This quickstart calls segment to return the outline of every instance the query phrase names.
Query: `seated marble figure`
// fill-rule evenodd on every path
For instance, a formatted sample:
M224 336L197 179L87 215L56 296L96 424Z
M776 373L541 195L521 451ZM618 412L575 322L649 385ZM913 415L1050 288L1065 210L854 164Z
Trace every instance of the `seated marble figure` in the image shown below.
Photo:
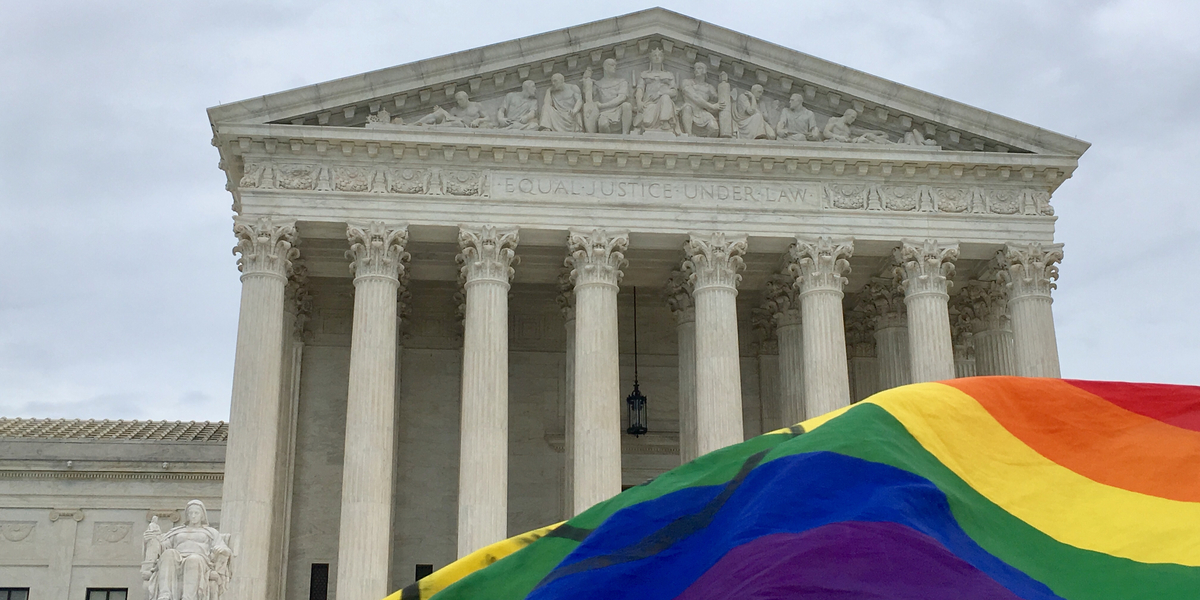
M776 128L777 138L781 140L798 141L821 141L821 130L817 124L815 114L804 106L802 94L796 93L791 95L788 106L782 110Z
M569 133L583 131L581 111L583 106L583 96L578 85L565 83L565 77L560 73L556 73L551 76L551 84L545 95L541 109L540 122L540 129L546 131L562 132Z
M653 48L650 53L650 68L638 75L635 93L635 105L636 113L633 124L642 132L656 132L677 135L681 134L675 101L678 92L675 75L663 67L664 53L661 48Z
M696 62L693 67L693 78L683 80L680 90L682 94L683 102L680 111L680 124L685 135L707 137L719 135L718 115L726 108L726 104L718 95L717 89L706 81L707 67L703 62Z
M538 104L536 96L536 84L530 80L525 80L520 91L508 93L505 97L497 113L497 123L502 128L513 130L537 130L539 126L538 115Z
M436 106L433 112L412 123L412 125L451 128L485 128L490 126L490 121L486 116L480 103L470 101L468 94L462 90L454 94L456 104L448 111L440 106Z
M610 58L603 61L603 78L593 81L591 68L586 69L582 80L584 97L583 116L585 130L589 133L616 133L629 134L632 122L632 106L629 82L616 74L616 61Z
M732 115L736 137L743 139L775 139L776 135L762 111L760 105L764 90L762 85L754 84L749 91L741 91L736 93L736 100L733 104Z
M187 503L183 513L183 523L163 533L158 523L158 516L154 517L143 536L144 552L141 573L150 600L220 600L225 591L231 572L230 564L232 553L228 545L228 535L220 533L209 525L206 509L201 501L193 500Z

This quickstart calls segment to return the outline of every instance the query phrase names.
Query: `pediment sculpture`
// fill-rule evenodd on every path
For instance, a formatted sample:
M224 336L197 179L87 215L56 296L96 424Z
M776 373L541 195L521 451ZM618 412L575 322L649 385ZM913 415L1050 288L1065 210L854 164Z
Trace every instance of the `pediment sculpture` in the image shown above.
M200 500L191 500L185 507L182 524L163 532L155 515L144 534L144 555L141 572L146 587L148 600L221 600L230 577L232 552L228 545L230 534L222 534L209 525L206 508Z
M408 122L380 107L367 117L366 128L496 129L577 133L777 140L796 143L832 142L837 143L937 146L938 142L913 128L895 139L887 132L855 126L860 111L852 109L830 116L823 125L818 123L818 115L805 106L804 93L792 93L784 100L767 97L764 86L756 83L745 89L733 88L725 69L710 75L708 64L698 61L692 64L690 73L681 78L666 66L662 47L649 48L647 67L620 74L616 59L607 58L601 62L602 76L594 79L592 67L586 67L578 83L569 82L563 73L553 72L548 87L541 90L533 79L523 79L520 89L480 102L461 89L453 93L454 104L447 109L440 105Z

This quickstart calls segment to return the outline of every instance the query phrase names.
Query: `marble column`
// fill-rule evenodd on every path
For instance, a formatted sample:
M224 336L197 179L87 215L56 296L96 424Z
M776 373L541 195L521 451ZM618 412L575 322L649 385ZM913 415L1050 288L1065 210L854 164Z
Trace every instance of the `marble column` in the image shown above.
M1017 375L1029 377L1061 377L1053 317L1051 291L1057 287L1055 281L1058 277L1058 265L1063 257L1062 244L1045 244L1032 243L1025 245L1010 244L1005 248L1001 263L1004 269L1001 273L1008 287L1008 306L1012 321L1014 350Z
M692 234L685 246L685 270L690 273L696 312L696 413L699 456L744 440L736 296L747 245L746 235L707 234Z
M460 253L457 257L465 294L463 364L462 370L459 483L458 554L461 558L480 548L507 538L508 426L508 294L519 235L516 227L502 228L487 225L480 227L460 226L459 231Z
M407 226L374 222L348 223L347 236L351 249L345 254L350 258L355 287L346 414L346 426L337 569L337 593L339 600L376 600L387 594L391 535L392 483L393 479L395 395L397 372L397 304L401 275L409 256L404 250L408 240Z
M225 471L222 495L221 529L232 534L230 544L239 564L228 585L228 596L250 600L265 600L272 581L270 553L275 510L276 456L279 437L280 405L283 357L285 288L293 260L299 256L294 223L263 217L255 219L235 218L234 232L239 241L234 251L239 254L242 287L231 400L229 434L226 450Z
M961 292L951 299L950 308L950 315L955 373L955 378L972 377L976 375L976 363L974 341L969 317L962 309L963 298L964 294Z
M851 401L842 303L845 274L850 272L849 258L853 252L853 241L820 237L813 240L798 238L790 250L791 268L797 279L796 285L803 313L804 371L805 400L808 416L815 417L849 405Z
M1016 375L1015 359L1013 349L1013 337L1008 314L1006 287L995 279L998 273L994 271L989 273L991 281L970 281L959 294L962 298L958 306L969 326L975 360L975 373L981 376Z
M875 278L864 287L857 309L863 311L873 325L877 363L877 390L882 391L912 383L909 352L908 321L903 292L892 279Z
M688 276L680 271L673 271L664 291L667 303L676 320L678 367L679 419L680 440L679 444L681 463L686 463L698 457L698 441L696 417L696 353L695 338L696 334L695 309Z
M564 431L563 511L562 516L563 521L575 516L574 507L574 423L575 331L576 325L573 284L571 283L570 270L568 269L561 273L558 279L558 293L556 300L564 320L565 338L564 351L564 390L563 407L565 420Z
M277 575L268 587L268 598L285 598L287 587L287 562L289 551L291 510L293 494L296 433L300 391L301 366L312 306L312 297L308 290L308 269L301 263L297 262L285 288L284 337L282 352L280 410L276 463L275 499L273 505L277 507L273 529L270 570Z
M905 241L895 250L898 266L896 271L905 293L905 300L908 316L910 354L913 382L921 382L951 379L955 377L954 357L948 307L948 290L954 271L954 261L958 256L958 244L942 244L933 239L920 242Z
M804 354L804 343L801 308L795 285L795 276L790 273L779 273L768 279L764 297L764 308L772 322L778 344L779 402L782 426L787 427L806 420Z
M876 355L874 331L871 321L865 313L857 310L844 312L848 364L852 402L858 402L879 391L878 361Z
M623 268L627 263L623 255L628 245L628 232L599 229L570 229L568 241L568 264L574 284L576 317L575 349L574 470L574 512L578 514L621 492L621 398L619 365L617 296Z

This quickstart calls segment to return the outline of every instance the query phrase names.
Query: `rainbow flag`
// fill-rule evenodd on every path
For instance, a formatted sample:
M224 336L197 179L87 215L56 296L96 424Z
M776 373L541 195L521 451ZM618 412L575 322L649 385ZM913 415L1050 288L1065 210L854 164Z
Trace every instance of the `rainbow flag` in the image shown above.
M1005 377L982 377L906 386L883 392L853 406L709 454L595 506L571 520L489 546L390 596L389 600L490 600L609 599L669 600L799 598L842 599L1200 599L1200 387Z

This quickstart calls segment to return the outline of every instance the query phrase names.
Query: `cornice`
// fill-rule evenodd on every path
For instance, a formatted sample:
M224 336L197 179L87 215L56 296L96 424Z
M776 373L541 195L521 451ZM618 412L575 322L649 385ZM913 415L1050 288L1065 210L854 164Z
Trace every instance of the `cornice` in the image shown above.
M59 479L82 480L150 480L173 481L223 481L223 472L208 473L194 472L187 473L171 472L158 473L150 472L69 471L62 470L0 470L0 479L29 479L50 480Z

